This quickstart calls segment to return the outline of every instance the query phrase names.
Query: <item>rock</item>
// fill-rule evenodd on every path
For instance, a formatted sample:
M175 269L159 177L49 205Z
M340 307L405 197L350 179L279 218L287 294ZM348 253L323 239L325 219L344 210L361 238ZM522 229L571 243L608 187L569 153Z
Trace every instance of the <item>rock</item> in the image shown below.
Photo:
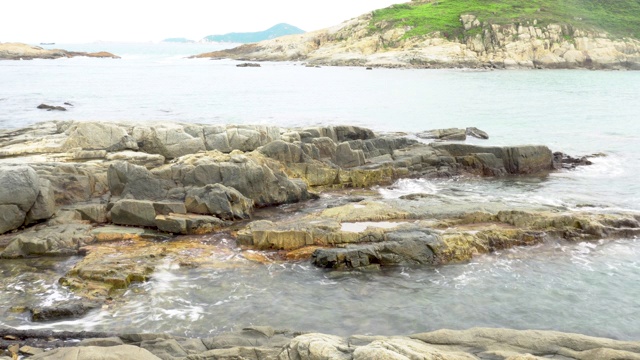
M26 355L35 355L44 352L44 350L40 348L36 348L31 346L21 346L19 350L20 353Z
M158 215L155 220L155 224L159 230L176 234L207 234L221 229L225 222L216 217L212 216L188 214L173 214L169 215Z
M49 306L38 307L30 309L32 321L37 322L51 321L65 319L70 319L83 317L88 311L97 307L97 304L76 300L67 301Z
M466 135L469 136L475 137L479 139L489 139L489 135L485 132L475 127L467 127L466 130Z
M0 205L0 233L2 233L19 228L24 222L26 214L16 205L10 204L8 205Z
M128 149L133 150L138 150L138 145L135 139L129 135L125 129L115 124L103 122L79 122L74 124L67 130L68 136L64 146L67 149L79 148L85 150L105 150L109 152L120 151Z
M160 215L179 214L186 214L187 210L184 202L153 202L154 209L156 214Z
M317 249L312 256L314 265L325 268L342 269L350 269L366 267L373 265L387 266L392 265L413 265L438 264L439 261L432 247L441 246L442 240L437 236L424 231L396 231L385 234L384 242L362 245L350 245L339 248Z
M129 162L119 161L110 165L107 172L109 188L112 196L129 197L140 200L164 200L168 199L170 190L177 187L175 182L163 179L157 177L144 167L127 163Z
M95 223L101 224L107 222L107 206L103 204L82 204L74 207L75 211L79 213L82 220L86 220Z
M145 340L140 343L140 347L149 351L149 352L162 359L185 358L188 354L182 346L174 339L155 339L153 340Z
M61 106L54 106L46 104L41 104L36 107L39 109L43 109L49 111L67 111L67 109Z
M162 360L143 348L131 345L120 345L109 347L108 352L105 352L104 348L95 346L71 347L54 349L32 357L29 359L38 360L42 359L51 360L64 360L68 359L79 360L90 360L101 359L108 360L125 359L148 360Z
M297 336L291 341L282 352L278 358L280 360L293 359L323 359L352 360L351 352L348 344L344 339L336 336L314 333Z
M261 65L257 63L240 63L242 64L237 64L236 67L261 67Z
M187 191L185 202L186 207L188 211L193 213L214 215L225 220L232 220L249 218L253 208L253 201L234 189L220 184L210 184L203 187L194 187Z
M177 124L165 124L151 127L138 126L134 128L132 135L142 151L152 154L159 154L163 156L167 159L173 159L184 155L197 153L199 151L205 151L205 146L204 139L200 137L195 137L185 131L184 126Z
M77 254L79 247L92 241L92 237L89 234L90 226L81 224L68 224L51 226L40 229L32 229L29 231L23 232L14 237L9 244L0 255L0 258L11 258L24 257L38 255L54 256L67 255L73 255Z
M2 166L0 169L0 184L3 184L0 188L0 205L15 205L26 214L31 209L35 202L40 191L40 187L39 178L36 172L31 167L25 166Z
M430 130L415 134L417 137L425 139L453 140L458 140L462 141L466 140L467 132L465 129L453 128L446 129L442 129Z
M125 343L118 337L111 337L107 338L90 338L81 340L76 346L88 346L109 347L123 345Z
M488 170L498 174L504 171L510 174L532 174L551 171L553 159L551 151L545 146L530 146L490 147L486 147L463 144L454 144L441 143L432 145L435 149L444 150L461 161L465 161L464 156L483 154L492 154L496 158L502 160L502 166L504 170L500 168L494 168ZM493 163L492 160L487 163Z
M165 157L161 155L157 154L149 154L142 152L132 151L126 150L128 151L121 151L107 154L106 159L110 161L125 161L131 164L135 165L142 166L148 169L152 169L161 166L165 163Z
M25 224L31 224L41 220L49 219L55 212L56 207L55 200L55 193L50 181L45 179L39 179L39 191L35 202L26 215Z
M110 211L111 215L111 220L114 224L123 225L146 226L155 226L155 220L156 214L153 202L145 200L118 200L113 206Z
M346 168L350 168L360 166L365 163L365 159L364 154L362 150L353 150L348 143L343 143L339 144L336 148L334 162L341 167Z

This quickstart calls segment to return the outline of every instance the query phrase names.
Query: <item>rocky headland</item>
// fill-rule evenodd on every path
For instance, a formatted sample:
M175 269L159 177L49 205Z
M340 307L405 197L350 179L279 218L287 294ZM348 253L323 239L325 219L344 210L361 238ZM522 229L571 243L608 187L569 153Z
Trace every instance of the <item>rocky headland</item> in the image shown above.
M226 58L247 61L302 61L312 65L418 68L542 69L640 69L640 42L633 36L612 35L605 30L590 26L580 17L563 14L558 17L547 14L549 7L541 7L532 14L524 12L519 18L495 20L501 15L489 12L487 3L486 15L476 15L472 9L461 9L456 16L457 23L445 24L443 30L435 26L431 31L419 32L420 28L430 28L432 23L444 22L449 5L436 1L413 1L388 8L389 17L376 16L375 11L344 22L336 26L302 34L286 36L251 44L245 44L235 48L197 55L201 58ZM433 10L436 17L443 13L441 20L422 19L418 16L411 17L410 10L416 12L425 11L426 6L445 10ZM508 13L522 11L523 6L515 5ZM407 17L400 19L399 11L406 11ZM603 10L599 15L606 14L607 10Z
M78 317L115 299L132 283L147 281L161 263L169 262L180 267L207 267L242 266L242 261L261 262L306 261L327 269L357 271L397 265L432 266L469 260L475 255L513 247L538 244L549 240L580 241L621 238L640 235L640 216L619 212L600 213L545 206L452 202L446 198L420 193L387 200L369 188L389 185L402 178L543 176L551 172L589 164L588 158L572 158L541 145L481 146L463 142L467 135L486 139L489 135L476 128L435 130L414 134L379 134L358 126L326 126L288 129L262 125L205 125L172 123L150 124L55 121L0 133L0 258L82 256L58 282L74 293L77 298L43 307L32 304L13 304L11 311L27 313L33 322ZM93 346L117 346L112 349L150 358L222 359L227 358L271 359L360 358L413 358L418 355L446 359L533 359L554 354L570 359L639 358L640 344L558 333L479 329L457 332L442 331L403 337L360 337L344 338L319 334L295 334L263 327L209 341L148 334L82 343L91 347L57 350L33 358L89 358ZM199 234L226 233L241 249L239 258L221 262L210 257L218 245L198 240ZM280 205L297 204L297 211L281 212ZM331 205L317 199L323 194L334 194ZM4 339L18 343L23 340L14 332Z
M0 60L19 60L42 59L48 59L67 58L80 56L98 58L108 58L119 59L120 57L105 51L91 53L83 52L75 52L59 49L45 49L41 47L29 45L21 43L0 43Z

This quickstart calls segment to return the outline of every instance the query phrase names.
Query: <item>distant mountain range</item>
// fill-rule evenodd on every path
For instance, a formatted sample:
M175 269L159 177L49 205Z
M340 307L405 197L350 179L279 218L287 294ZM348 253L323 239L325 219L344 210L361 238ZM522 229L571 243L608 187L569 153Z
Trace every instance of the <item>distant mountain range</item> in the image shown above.
M239 32L241 33L234 32L221 35L210 35L205 37L200 41L205 42L219 42L242 43L251 43L276 38L281 36L306 33L305 31L292 25L284 23L280 23L266 30L257 32Z

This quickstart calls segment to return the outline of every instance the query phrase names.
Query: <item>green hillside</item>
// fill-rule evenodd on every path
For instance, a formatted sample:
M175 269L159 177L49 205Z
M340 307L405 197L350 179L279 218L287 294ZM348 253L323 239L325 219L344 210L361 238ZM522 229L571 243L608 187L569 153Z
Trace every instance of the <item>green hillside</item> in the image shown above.
M305 31L292 25L284 23L280 23L266 30L257 32L251 32L237 33L237 32L220 35L211 35L207 36L202 40L212 42L220 42L243 43L252 43L287 35L298 34L304 33Z
M557 23L571 25L578 28L589 30L603 30L617 37L629 37L640 38L640 0L463 0L422 0L393 6L374 11L370 26L372 31L394 27L410 27L404 38L429 34L438 31L447 38L461 38L464 30L459 19L461 14L473 14L482 22L486 21L496 24L507 24L537 20L539 24Z

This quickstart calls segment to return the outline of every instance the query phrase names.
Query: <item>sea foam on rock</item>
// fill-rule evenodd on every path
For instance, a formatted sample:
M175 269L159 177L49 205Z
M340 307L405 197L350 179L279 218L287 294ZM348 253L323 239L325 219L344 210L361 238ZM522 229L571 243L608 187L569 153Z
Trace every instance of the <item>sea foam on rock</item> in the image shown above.
M467 260L476 254L521 245L537 244L550 235L570 239L589 239L632 235L640 232L639 217L627 214L600 215L543 212L539 209L518 212L508 206L488 208L480 205L433 203L431 198L374 199L368 195L343 205L317 211L292 213L285 217L250 220L259 209L318 199L319 192L388 185L403 177L448 177L468 174L495 176L545 174L560 165L547 146L487 147L456 143L425 143L406 135L378 135L369 129L355 126L325 126L287 129L263 125L131 124L62 121L36 124L27 128L0 132L0 177L4 186L0 191L0 228L4 233L26 226L25 230L0 236L1 257L46 256L84 254L84 258L60 280L79 296L100 302L136 281L145 281L164 260L182 266L203 266L212 262L210 244L177 241L173 234L205 234L225 230L243 249L282 250L285 257L312 259L319 266L337 269L354 269L393 265L434 265ZM238 261L270 257L247 252ZM158 244L152 240L174 239L171 243ZM230 266L215 262L215 266Z

